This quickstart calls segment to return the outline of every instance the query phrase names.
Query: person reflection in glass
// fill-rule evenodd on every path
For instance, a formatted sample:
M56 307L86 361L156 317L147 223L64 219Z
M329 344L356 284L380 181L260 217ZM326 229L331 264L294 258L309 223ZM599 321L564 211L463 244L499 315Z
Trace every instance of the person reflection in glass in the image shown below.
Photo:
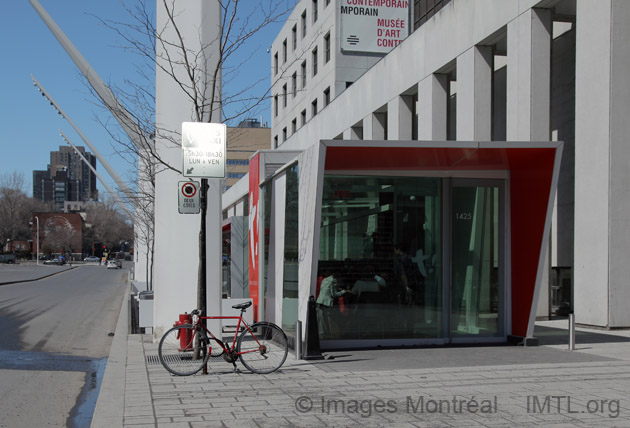
M321 334L329 335L338 331L337 321L339 310L337 304L338 298L349 292L340 288L339 282L333 272L322 280L318 297L316 301L318 317L318 326Z
M410 256L409 256L407 247L403 244L396 244L394 248L395 257L394 270L398 291L398 300L400 304L410 305L414 303L416 296L420 291L420 274L416 265Z

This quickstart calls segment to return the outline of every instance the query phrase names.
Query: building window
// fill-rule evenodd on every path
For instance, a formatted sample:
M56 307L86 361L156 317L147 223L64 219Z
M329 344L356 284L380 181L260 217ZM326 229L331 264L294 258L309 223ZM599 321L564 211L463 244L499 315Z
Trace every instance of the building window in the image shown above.
M315 47L312 52L312 60L313 72L313 76L315 76L317 74L318 70L318 57L317 52L318 54L318 49L319 48Z
M291 127L292 133L293 135L296 131L297 129L297 120L295 117L292 121L292 125Z
M325 7L329 5L330 4L330 0L325 0Z
M292 29L292 51L294 51L297 47L297 24L295 24Z
M278 136L274 136L274 148L277 148L278 146Z
M301 113L301 126L304 126L306 122L306 109L303 109Z
M283 42L283 64L285 64L287 60L287 40L286 38Z
M303 61L301 65L302 81L302 89L305 89L306 87L307 79L307 75L306 70L307 72L306 65L306 61Z
M297 72L294 72L292 76L292 86L293 96L295 99L297 92Z
M324 95L324 107L328 105L329 105L330 101L330 87L329 87L325 89L323 93Z
M312 6L313 22L316 22L318 18L318 0L312 0Z
M285 142L287 138L287 128L285 127L282 132L283 132L282 137L283 138L282 141Z
M283 86L283 107L287 108L287 85L286 82Z
M313 100L311 104L312 106L312 117L314 117L317 113L318 112L317 107L318 102L316 98L315 100Z
M245 176L246 173L228 173L227 176L228 179L239 179Z
M278 55L277 51L274 55L274 75L277 75L278 71Z
M277 116L278 114L278 103L279 105L278 95L275 95L274 98L274 115Z
M226 161L226 165L249 165L249 160L247 159L229 159Z
M329 62L330 60L330 32L328 32L324 37L324 58L325 64Z
M451 0L414 0L413 10L414 30L423 24L429 19L433 16Z
M301 18L302 33L301 35L303 39L306 35L307 25L307 14L306 10L302 13Z

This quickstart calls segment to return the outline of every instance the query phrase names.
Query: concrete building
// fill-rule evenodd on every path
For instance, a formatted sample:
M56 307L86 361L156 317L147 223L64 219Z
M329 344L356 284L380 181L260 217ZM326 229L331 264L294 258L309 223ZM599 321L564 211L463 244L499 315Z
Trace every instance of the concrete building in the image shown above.
M65 211L65 202L85 202L98 200L98 191L96 187L96 176L71 147L60 146L58 151L50 151L50 161L47 170L39 170L33 171L33 197L38 200L52 203L52 208L56 211ZM76 147L90 163L96 169L96 158L83 147Z
M309 120L354 82L367 70L380 60L380 56L369 55L353 52L343 52L339 49L340 43L340 35L338 31L340 24L339 6L332 0L301 1L289 16L286 23L271 46L272 58L271 72L272 86L272 127L273 149L282 144Z
M227 153L225 190L229 188L246 175L248 171L249 159L256 151L270 149L271 133L270 128L264 126L256 119L244 120L236 127L227 127Z
M61 253L74 256L80 259L83 253L83 246L84 222L83 218L80 214L76 213L42 212L34 212L32 217L33 237L33 243L37 242L39 231L39 252L43 254L59 254ZM33 251L38 252L37 247Z
M302 31L302 17L317 6L322 25L306 20L306 34L318 35L317 53L330 30L331 58L341 56L342 30L338 25L344 6L364 16L353 1L330 2L302 0L272 46L272 137L280 152L294 151L301 154L253 185L251 163L248 188L239 182L223 196L234 207L248 199L250 233L258 238L262 255L249 253L262 266L261 283L249 281L250 290L261 294L259 316L283 324L284 315L305 321L308 296L331 286L338 293L322 300L323 324L318 331L325 347L496 341L532 336L534 318L551 316L557 311L575 310L576 322L608 328L630 327L627 251L630 229L624 217L629 199L627 131L630 106L629 58L630 2L617 0L456 0L437 2L413 1L414 31L387 54L370 57L370 67L345 88L335 76L343 64L321 61L320 81L293 98L292 77L306 60L307 84L314 47L312 41L284 63L285 45L291 47L293 33ZM285 306L291 288L282 282L293 247L297 247L299 290L296 303ZM411 282L402 260L409 256L417 267L410 293L382 293L385 286ZM354 58L359 68L366 63L362 55L345 55L344 61ZM330 103L321 103L322 91L331 86ZM252 193L261 190L260 204L253 204ZM290 204L290 192L298 192L298 204ZM317 100L317 109L309 110L310 100Z

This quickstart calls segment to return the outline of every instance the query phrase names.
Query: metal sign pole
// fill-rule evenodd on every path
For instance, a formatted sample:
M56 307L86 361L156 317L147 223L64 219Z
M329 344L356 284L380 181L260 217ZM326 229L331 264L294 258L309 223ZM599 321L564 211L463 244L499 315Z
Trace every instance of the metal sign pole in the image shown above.
M197 306L201 312L201 316L207 316L206 298L207 294L206 267L206 227L207 203L208 179L203 178L201 181L200 198L201 220L199 239L199 271L198 284L198 299ZM207 369L207 365L204 365L203 374L208 374ZM206 326L206 320L202 320L203 325Z
M570 313L569 316L568 320L569 324L569 350L575 350L575 318L573 313Z

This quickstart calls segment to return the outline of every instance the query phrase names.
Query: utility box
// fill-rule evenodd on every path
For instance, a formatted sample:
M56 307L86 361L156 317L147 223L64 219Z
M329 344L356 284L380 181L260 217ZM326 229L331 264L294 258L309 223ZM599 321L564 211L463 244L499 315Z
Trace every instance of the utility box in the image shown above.
M145 333L151 333L154 325L154 294L153 290L146 290L138 293L138 308L139 316L138 314L139 326L141 328L145 328Z

